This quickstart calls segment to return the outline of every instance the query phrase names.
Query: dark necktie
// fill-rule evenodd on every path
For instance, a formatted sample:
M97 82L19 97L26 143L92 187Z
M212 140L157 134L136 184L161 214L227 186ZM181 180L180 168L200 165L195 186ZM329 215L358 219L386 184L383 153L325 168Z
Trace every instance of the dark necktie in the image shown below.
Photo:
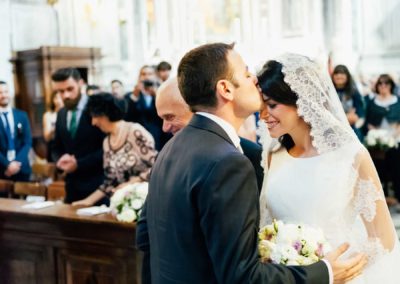
M3 112L3 114L5 121L6 125L5 126L6 134L8 142L8 150L15 150L14 140L12 136L11 130L8 118L7 116L8 112Z
M72 138L74 138L76 133L77 127L77 116L76 109L75 109L71 111L71 118L69 127L69 131L71 135Z

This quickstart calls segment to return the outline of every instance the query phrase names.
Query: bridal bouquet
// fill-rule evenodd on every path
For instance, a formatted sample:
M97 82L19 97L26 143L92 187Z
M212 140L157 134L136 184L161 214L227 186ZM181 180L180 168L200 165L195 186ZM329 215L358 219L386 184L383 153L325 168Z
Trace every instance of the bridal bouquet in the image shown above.
M395 147L396 146L396 142L395 138L391 135L389 131L384 129L372 129L370 130L369 130L367 135L365 138L365 145L369 148L380 150L384 150Z
M326 253L331 250L331 248L320 229L316 229L305 225L285 224L281 221L274 220L273 223L262 228L259 232L259 252L262 262L271 262L276 264L293 265L309 265L318 261L323 258Z
M110 207L112 211L113 215L115 215L118 221L125 222L131 222L136 221L138 217L145 201L148 191L148 184L149 183L145 182L130 184L116 191L111 198L110 203Z

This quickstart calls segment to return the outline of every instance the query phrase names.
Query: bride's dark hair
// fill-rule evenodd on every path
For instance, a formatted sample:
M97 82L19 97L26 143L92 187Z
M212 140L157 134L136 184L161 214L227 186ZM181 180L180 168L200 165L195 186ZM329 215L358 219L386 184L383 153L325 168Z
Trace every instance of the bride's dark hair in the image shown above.
M284 75L282 72L282 64L274 60L269 60L271 61L266 62L260 72L258 72L258 83L262 91L264 102L268 97L279 103L286 105L297 107L296 103L298 98L298 96L293 92L288 84L284 80ZM290 135L286 134L279 138L280 143L287 149L293 148L294 143Z

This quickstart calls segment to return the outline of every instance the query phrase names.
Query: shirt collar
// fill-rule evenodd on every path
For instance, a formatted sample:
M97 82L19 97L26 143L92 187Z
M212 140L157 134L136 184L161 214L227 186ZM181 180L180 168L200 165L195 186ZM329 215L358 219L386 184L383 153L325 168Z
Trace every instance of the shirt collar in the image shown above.
M236 131L232 125L223 119L215 115L209 113L203 112L196 112L196 114L204 116L212 120L220 126L226 133L233 143L235 147L239 148L240 146L240 139Z
M0 107L0 111L1 113L6 112L10 113L12 109L11 106L6 106L8 107Z
M88 96L86 94L82 94L79 102L76 108L76 110L80 111L83 110L86 105L86 104L88 100Z

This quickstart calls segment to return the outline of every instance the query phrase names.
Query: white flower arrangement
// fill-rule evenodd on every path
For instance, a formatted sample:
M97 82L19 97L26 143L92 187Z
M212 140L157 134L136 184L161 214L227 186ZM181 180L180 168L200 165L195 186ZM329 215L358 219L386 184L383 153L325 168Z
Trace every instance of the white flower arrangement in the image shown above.
M397 146L396 140L387 129L372 129L370 130L369 130L367 135L365 138L365 145L369 148L383 150L385 150L389 148L393 148Z
M324 257L326 253L330 251L331 247L324 237L322 230L313 228L305 225L285 224L281 221L274 220L273 223L262 228L259 232L259 243L258 247L260 257L262 262L270 262L275 264L292 265L309 265L318 261Z
M148 191L148 184L149 183L145 182L130 184L116 191L111 198L110 203L110 207L112 211L113 215L115 215L118 221L125 222L133 222L137 220L140 215L140 212L144 204Z

